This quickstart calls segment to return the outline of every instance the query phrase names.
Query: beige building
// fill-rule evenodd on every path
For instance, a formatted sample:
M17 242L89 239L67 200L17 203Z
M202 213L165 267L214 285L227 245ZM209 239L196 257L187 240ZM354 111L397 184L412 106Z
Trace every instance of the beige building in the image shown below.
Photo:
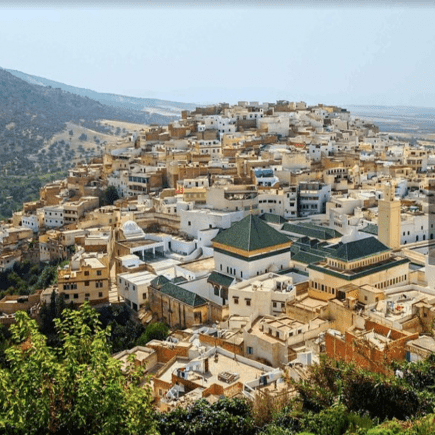
M109 290L109 259L106 255L94 253L85 253L81 252L75 255L70 263L62 269L58 269L58 288L59 294L64 294L66 302L72 301L76 304L81 304L88 300L92 304L108 302Z
M325 259L316 263L308 265L310 288L317 293L319 298L328 299L335 298L338 294L338 289L348 284L359 286L368 284L378 289L385 289L400 285L409 284L409 260L393 256L390 249L373 237L333 245L325 249Z
M64 224L69 224L78 222L84 215L86 211L93 210L99 206L99 197L83 197L77 201L68 202L64 203L63 208L63 214Z

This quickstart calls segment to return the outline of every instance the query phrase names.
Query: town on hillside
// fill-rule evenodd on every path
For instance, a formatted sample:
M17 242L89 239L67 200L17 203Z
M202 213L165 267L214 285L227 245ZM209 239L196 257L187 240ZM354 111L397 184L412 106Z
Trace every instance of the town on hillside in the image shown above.
M107 145L104 154L69 170L67 178L44 185L37 201L24 203L8 222L0 223L0 274L23 262L58 264L55 282L28 295L10 293L0 300L0 323L11 325L18 310L27 310L35 319L43 306L61 296L67 304L126 305L135 321L144 325L163 321L172 331L166 340L154 340L113 355L125 364L132 353L138 365L145 365L151 381L156 406L163 411L186 405L202 397L213 402L219 396L254 398L265 393L279 397L288 387L285 378L304 379L307 369L324 354L382 374L391 373L390 361L418 361L435 351L432 329L435 315L435 262L430 250L435 232L432 205L435 182L435 155L433 142L410 143L354 116L344 108L325 105L308 106L303 102L278 101L274 103L243 102L208 106L184 112L167 126L151 125L127 133L117 144Z

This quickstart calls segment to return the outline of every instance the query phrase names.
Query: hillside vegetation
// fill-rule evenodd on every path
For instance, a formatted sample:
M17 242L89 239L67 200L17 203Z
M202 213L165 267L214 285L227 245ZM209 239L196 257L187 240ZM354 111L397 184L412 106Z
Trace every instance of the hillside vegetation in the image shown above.
M160 123L165 125L173 118L134 110L104 105L97 101L54 88L30 84L14 76L0 67L0 173L2 180L0 203L0 217L8 217L16 207L21 208L22 202L37 199L37 188L41 183L35 182L35 178L62 173L80 159L85 160L91 156L101 153L102 147L112 137L116 142L116 136L122 135L122 129L102 124L100 120L123 121L138 124ZM52 140L55 136L66 132L66 137ZM71 125L79 126L83 131L74 130ZM72 129L74 135L68 135Z

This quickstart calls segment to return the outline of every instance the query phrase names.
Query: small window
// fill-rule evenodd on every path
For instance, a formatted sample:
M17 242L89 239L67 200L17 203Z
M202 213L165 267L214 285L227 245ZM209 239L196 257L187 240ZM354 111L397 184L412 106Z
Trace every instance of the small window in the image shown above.
M247 349L247 353L248 355L252 355L253 353L253 347L249 347L248 345Z
M85 281L85 286L89 286L89 281Z
M99 298L102 298L103 297L103 293L101 292L99 292L98 296L99 294Z
M97 276L101 276L102 275L102 271L101 270L97 270Z
M245 299L246 305L247 306L251 306L251 299Z
M147 293L143 293L142 296L143 299L147 299Z
M85 276L89 276L89 271L85 271L84 274Z
M78 294L74 294L74 299L78 299Z
M234 304L239 304L239 298L237 297L232 298L234 299Z

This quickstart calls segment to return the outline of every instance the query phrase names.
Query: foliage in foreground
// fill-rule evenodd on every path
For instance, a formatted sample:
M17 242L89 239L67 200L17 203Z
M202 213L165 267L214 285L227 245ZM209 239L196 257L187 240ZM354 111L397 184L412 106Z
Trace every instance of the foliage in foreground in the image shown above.
M0 369L0 426L6 433L29 434L46 433L79 434L146 434L155 432L151 404L151 392L148 384L141 386L143 375L141 368L135 368L132 360L126 375L122 372L120 363L111 357L107 337L110 332L101 328L97 313L86 304L78 311L64 310L63 320L55 319L55 325L62 342L62 347L54 349L47 346L45 336L39 332L36 322L30 319L26 313L20 311L16 316L17 323L11 326L11 332L14 345L5 351L10 369Z

